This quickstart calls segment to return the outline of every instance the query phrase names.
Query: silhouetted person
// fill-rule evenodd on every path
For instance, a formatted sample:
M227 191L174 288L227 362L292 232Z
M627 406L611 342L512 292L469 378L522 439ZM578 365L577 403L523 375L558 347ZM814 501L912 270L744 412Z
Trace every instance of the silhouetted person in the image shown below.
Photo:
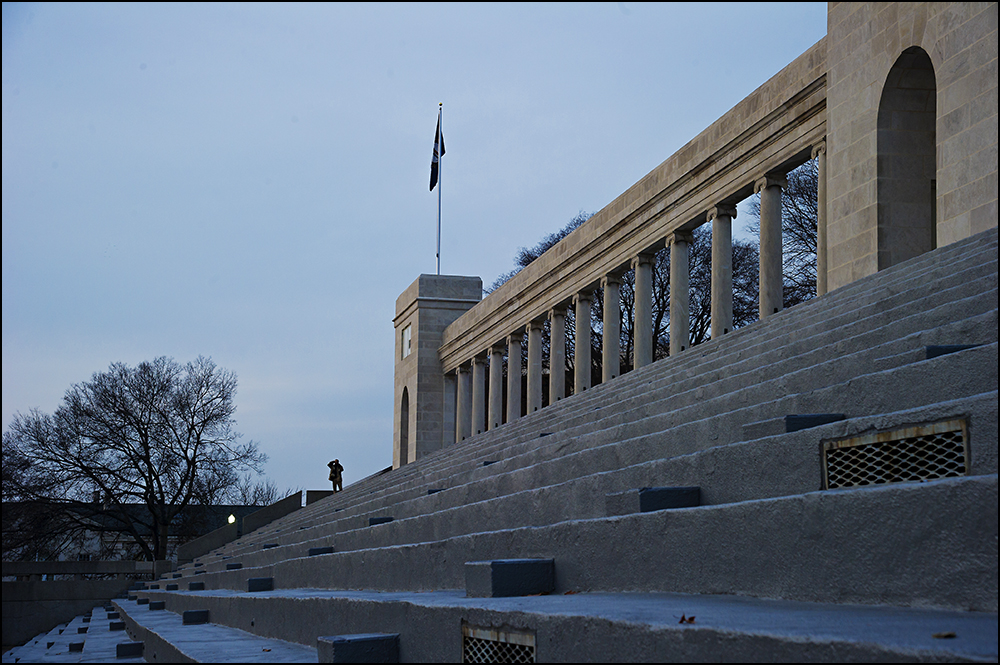
M329 480L333 483L333 492L342 491L343 487L342 482L342 474L344 467L340 464L338 458L328 463L328 467L330 468Z

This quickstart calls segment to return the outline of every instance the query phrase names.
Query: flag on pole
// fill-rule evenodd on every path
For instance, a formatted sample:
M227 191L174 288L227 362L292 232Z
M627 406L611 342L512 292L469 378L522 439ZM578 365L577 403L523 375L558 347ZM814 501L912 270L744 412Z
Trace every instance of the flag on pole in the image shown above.
M439 116L436 130L432 160L431 164L430 185L429 190L432 191L438 182L439 166L440 159L445 153L445 147L441 125L442 120L441 111L439 108Z

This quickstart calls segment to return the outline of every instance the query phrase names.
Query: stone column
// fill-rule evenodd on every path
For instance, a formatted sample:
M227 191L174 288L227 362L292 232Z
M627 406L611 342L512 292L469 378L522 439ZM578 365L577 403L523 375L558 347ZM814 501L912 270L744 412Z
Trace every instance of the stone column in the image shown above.
M512 333L507 337L508 349L508 393L507 422L512 422L521 417L521 388L522 366L522 353L521 355L523 333Z
M689 246L692 238L689 232L677 231L670 237L670 297L669 301L670 321L670 355L673 356L685 350L689 345Z
M768 174L755 183L755 193L760 193L759 316L762 320L783 309L782 238L781 198L783 188L787 188L787 182L783 174Z
M549 377L550 385L550 404L565 398L565 353L566 349L565 338L565 325L566 311L564 306L552 308L549 312L550 328L550 373Z
M574 296L575 320L574 393L580 394L591 387L591 312L592 292L584 292Z
M527 394L527 413L532 413L542 408L542 333L543 323L539 321L532 321L527 325L528 333Z
M827 291L827 220L826 145L825 140L812 149L812 157L817 159L818 177L817 204L817 295L824 295Z
M732 221L737 215L736 205L718 205L709 210L707 218L712 224L711 291L711 335L714 340L733 330L732 248Z
M471 435L476 435L485 431L485 419L486 415L485 402L486 377L485 364L485 357L477 356L473 360L472 382L473 386L472 393L472 418Z
M603 332L602 381L606 382L620 375L620 347L621 325L620 298L620 276L616 274L610 274L601 279L601 285L604 291L603 316Z
M495 429L503 423L503 365L502 359L505 348L498 343L490 348L489 389L488 429Z
M461 441L471 436L472 420L472 378L470 369L465 363L457 367L457 405L456 428L456 441Z
M652 273L655 254L644 253L632 260L632 266L635 272L635 283L634 340L634 367L638 368L653 363L652 298Z

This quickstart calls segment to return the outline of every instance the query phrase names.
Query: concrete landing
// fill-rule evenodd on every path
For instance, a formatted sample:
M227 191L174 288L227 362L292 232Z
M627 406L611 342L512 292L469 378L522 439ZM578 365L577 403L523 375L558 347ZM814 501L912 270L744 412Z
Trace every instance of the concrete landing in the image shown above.
M85 624L83 616L78 616L67 624L62 624L54 629L31 640L26 644L11 650L3 654L2 663L44 663L49 662L72 663L112 662L119 663L141 663L146 661L141 657L117 658L117 645L133 641L124 630L113 631L109 629L110 621L103 607L99 606L94 608L90 622ZM70 651L70 644L83 642L83 649ZM87 631L84 635L78 632L79 627L87 627Z
M288 663L317 662L317 650L315 646L310 647L281 640L262 637L238 629L212 623L184 625L181 614L168 611L153 611L132 601L114 601L114 605L119 608L130 632L137 640L145 643L145 662L173 662L192 661L196 662L271 663Z
M463 590L419 593L288 589L252 594L221 590L159 595L185 596L184 606L196 597L198 605L210 608L215 620L242 624L250 614L256 615L258 629L267 630L268 621L261 621L264 597L268 611L296 621L299 640L316 642L314 637L333 632L362 632L350 617L364 615L369 631L400 632L400 660L461 660L461 623L517 626L537 633L538 662L563 660L596 661L621 659L627 652L627 660L758 660L765 652L772 661L797 660L824 661L898 659L920 661L996 661L998 653L997 614L780 601L718 595L591 593L505 598L468 598ZM206 659L215 659L228 651L228 646L204 644ZM134 603L128 603L130 614L144 615ZM177 632L193 628L180 626L179 616L174 614ZM164 622L160 630L175 630ZM681 624L682 616L694 621ZM248 652L240 658L258 655Z

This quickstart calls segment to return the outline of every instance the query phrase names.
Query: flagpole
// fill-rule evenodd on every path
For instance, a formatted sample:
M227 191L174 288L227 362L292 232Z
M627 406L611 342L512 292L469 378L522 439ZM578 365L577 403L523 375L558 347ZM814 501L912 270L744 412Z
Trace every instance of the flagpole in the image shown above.
M438 207L437 242L437 252L436 256L437 264L437 275L441 275L441 199L442 177L443 154L439 154L438 161L438 180L437 185L439 194ZM443 143L443 103L439 103L439 125L438 129Z

